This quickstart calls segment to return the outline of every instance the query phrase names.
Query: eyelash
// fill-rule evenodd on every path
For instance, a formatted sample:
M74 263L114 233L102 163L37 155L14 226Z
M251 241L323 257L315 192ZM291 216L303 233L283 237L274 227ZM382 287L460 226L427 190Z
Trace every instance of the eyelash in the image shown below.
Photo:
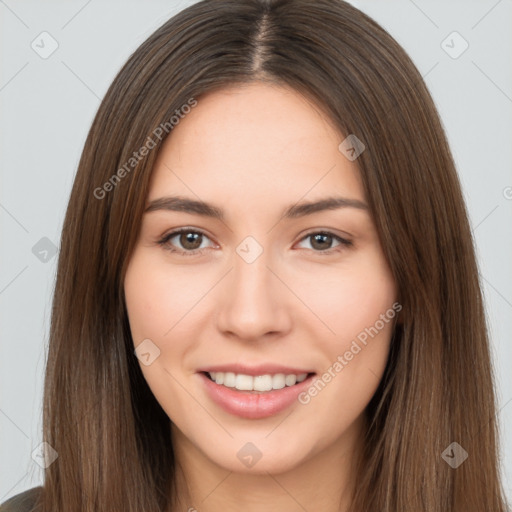
M187 251L173 248L170 248L169 243L170 240L177 235L184 233L190 233L199 234L205 237L209 238L206 234L199 230L186 228L181 228L164 235L157 243L169 252L185 256L193 256L201 254L206 248ZM300 241L301 241L317 234L330 236L341 244L336 247L324 250L318 251L313 250L313 252L323 255L329 255L333 253L338 252L353 245L353 242L340 237L329 231L314 231L305 235Z

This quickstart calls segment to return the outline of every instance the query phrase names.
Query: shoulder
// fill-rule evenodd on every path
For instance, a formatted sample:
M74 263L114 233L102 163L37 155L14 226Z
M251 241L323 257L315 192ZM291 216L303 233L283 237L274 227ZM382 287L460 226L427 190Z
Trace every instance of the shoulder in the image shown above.
M42 491L43 487L39 486L40 487L35 487L20 493L12 497L0 505L0 512L30 512L34 510L34 507Z

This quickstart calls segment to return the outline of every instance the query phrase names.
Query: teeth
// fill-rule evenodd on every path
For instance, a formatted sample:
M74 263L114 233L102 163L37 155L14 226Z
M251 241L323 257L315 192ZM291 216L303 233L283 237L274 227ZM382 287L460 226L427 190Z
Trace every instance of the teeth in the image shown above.
M305 380L307 376L307 373L297 375L293 374L286 375L282 374L253 376L242 374L237 374L230 372L209 372L211 379L220 385L244 391L266 391L282 389L282 388L292 386Z
M235 388L239 390L247 390L249 391L253 389L253 377L246 375L241 374L237 374L235 377Z
M285 382L286 386L291 386L295 384L297 380L297 379L296 375L292 375L294 374L290 375L287 375L285 378Z
M270 375L263 375L261 376L257 376L253 378L253 390L264 391L270 391L273 387L273 377Z
M235 374L230 372L226 372L225 374L224 372L224 380L223 385L227 387L235 387L236 379Z

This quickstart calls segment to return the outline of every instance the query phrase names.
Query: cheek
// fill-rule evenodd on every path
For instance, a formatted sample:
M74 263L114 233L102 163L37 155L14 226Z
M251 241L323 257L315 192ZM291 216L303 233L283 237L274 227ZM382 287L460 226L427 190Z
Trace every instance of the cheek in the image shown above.
M183 394L178 382L182 380L177 367L183 360L188 349L187 345L178 341L187 337L180 330L187 322L180 321L191 307L188 303L193 304L197 299L186 285L187 277L178 271L171 273L166 265L158 264L145 250L136 250L126 272L124 286L126 305L134 347L138 347L144 340L151 340L152 344L144 341L151 358L150 364L145 364L139 356L141 371L155 398L170 417L182 414L186 407L187 394Z
M387 265L378 251L363 256L345 272L332 272L329 279L320 280L325 286L326 294L312 293L314 303L312 307L319 311L319 315L332 332L324 330L325 334L316 338L326 357L324 371L301 398L301 403L310 408L312 421L319 422L318 428L320 428L325 409L331 411L332 423L329 423L332 435L336 435L361 414L375 392L383 375L389 353L390 341L396 316L398 314L395 283Z
M322 331L321 339L332 349L341 350L361 333L375 324L392 306L396 299L396 291L393 277L379 250L359 253L342 265L321 268L316 272L303 277L300 285L301 297L310 310L316 314L317 320L312 316L311 328L316 327L316 339ZM379 330L386 331L385 327L379 321ZM320 332L318 319L323 324Z
M144 353L149 346L149 353L157 355L147 366L139 355L141 370L155 397L169 416L173 416L187 406L188 395L183 393L179 383L182 379L183 372L188 373L192 367L189 363L189 357L197 348L197 344L201 337L194 335L204 329L204 319L200 318L202 304L200 300L211 287L211 283L192 266L170 266L154 251L147 251L143 248L135 251L126 273L124 284L126 305L134 348L144 342Z
M127 310L133 339L135 344L146 338L164 341L171 337L174 328L198 300L201 287L194 279L198 279L187 270L177 269L172 270L164 264L146 256L143 252L135 253L127 270L124 284Z

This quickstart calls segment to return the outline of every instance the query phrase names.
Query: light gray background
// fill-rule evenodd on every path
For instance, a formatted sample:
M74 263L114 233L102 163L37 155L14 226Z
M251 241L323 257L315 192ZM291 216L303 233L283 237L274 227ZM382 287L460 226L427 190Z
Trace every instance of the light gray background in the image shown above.
M56 258L50 250L43 261L48 242L38 242L45 237L57 246L70 190L84 141L101 99L118 70L132 51L174 13L195 2L151 0L83 1L0 0L0 137L1 178L0 225L2 242L0 247L1 354L0 354L0 503L21 491L43 483L43 471L32 458L42 440L41 403ZM388 0L352 0L352 3L380 23L400 42L422 73L439 109L452 149L464 190L476 242L491 331L493 354L498 382L504 473L508 496L512 496L512 0L467 1ZM42 46L39 35L45 30L58 42L58 49L45 60L30 47L33 41ZM442 45L453 54L463 47L459 36L446 37L456 30L470 46L456 59L443 50ZM46 244L36 256L31 249L38 243Z

